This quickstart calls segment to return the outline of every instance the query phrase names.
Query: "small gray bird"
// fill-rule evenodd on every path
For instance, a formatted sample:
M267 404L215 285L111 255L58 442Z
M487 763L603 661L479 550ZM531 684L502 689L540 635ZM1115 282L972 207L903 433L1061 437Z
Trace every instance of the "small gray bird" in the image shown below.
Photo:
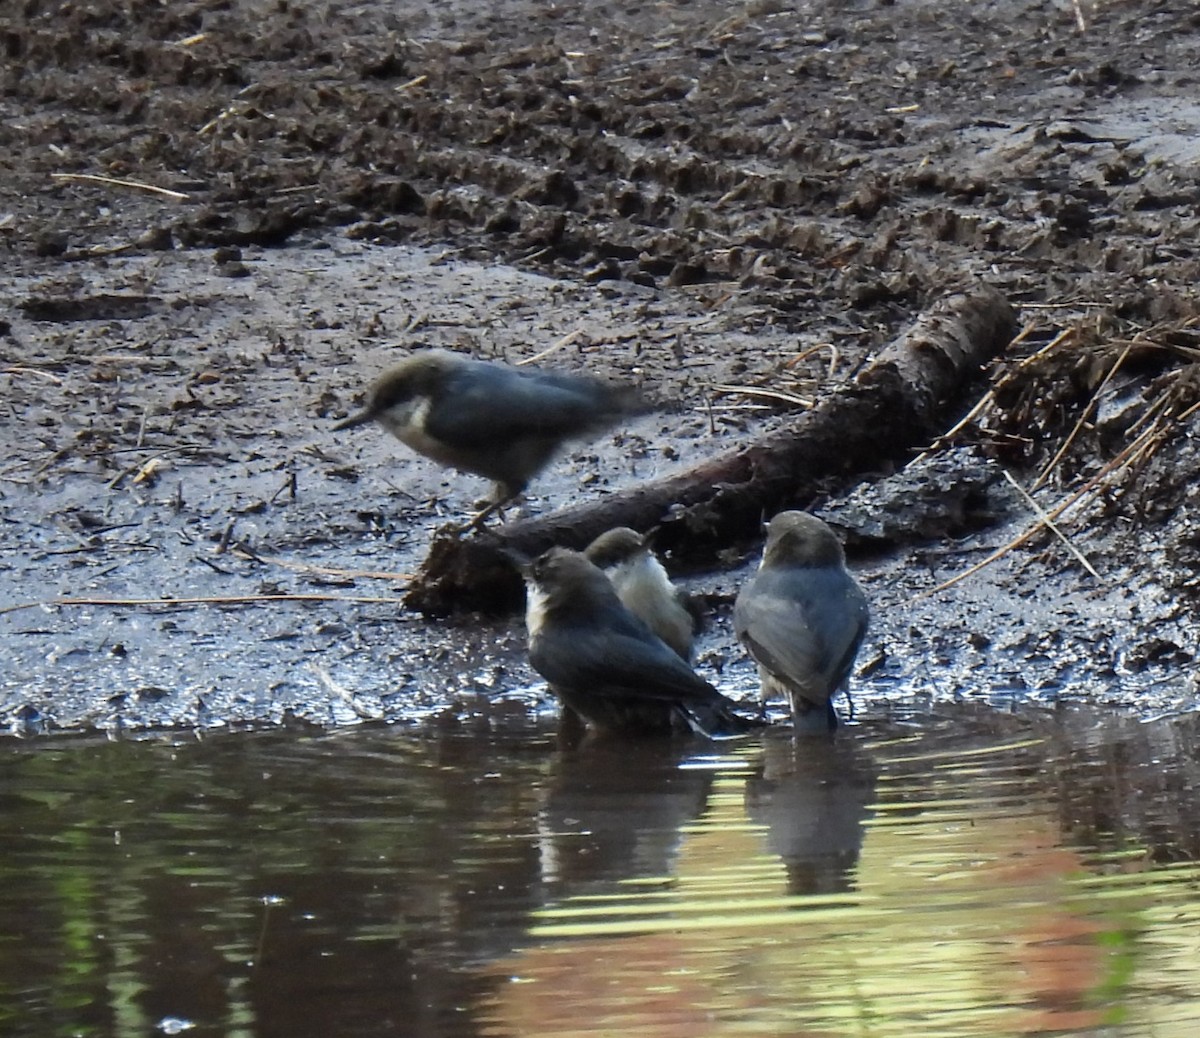
M831 699L841 689L845 689L868 624L869 613L865 596L845 567L844 552L836 536L824 522L805 512L787 511L777 515L769 522L762 560L756 575L742 588L735 602L733 619L736 635L758 664L765 700L784 692L789 698L796 730L830 731L839 723Z
M736 715L733 703L700 676L622 604L607 576L581 553L554 547L523 568L527 587L526 621L529 637L530 662L561 700L596 728L642 734L688 729L712 737L730 736L753 728L758 723Z
M469 524L478 526L485 517L522 494L531 479L545 467L566 441L600 433L626 415L646 410L642 397L631 387L588 378L474 359L441 349L422 349L382 373L370 387L366 406L333 426L340 430L375 421L416 452L444 465L493 480L497 487L491 504Z
M691 597L676 587L644 537L628 527L618 527L599 535L583 552L611 581L622 603L685 661L691 662L694 641L701 627L699 611Z

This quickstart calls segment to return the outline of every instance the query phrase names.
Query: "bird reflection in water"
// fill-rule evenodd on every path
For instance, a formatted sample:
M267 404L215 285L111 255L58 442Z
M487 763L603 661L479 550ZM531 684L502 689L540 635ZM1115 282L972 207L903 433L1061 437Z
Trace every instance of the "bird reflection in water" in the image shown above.
M855 888L855 871L864 839L864 824L871 814L877 775L873 762L854 738L834 737L796 742L786 733L769 733L764 737L761 764L748 778L745 790L746 816L767 829L766 840L769 850L780 857L786 866L789 895L839 893Z
M539 854L542 879L555 898L611 888L612 883L631 878L671 875L681 842L681 829L704 811L713 782L711 772L683 769L679 765L695 747L654 740L627 740L615 737L591 737L558 753L552 764L544 801L538 814Z

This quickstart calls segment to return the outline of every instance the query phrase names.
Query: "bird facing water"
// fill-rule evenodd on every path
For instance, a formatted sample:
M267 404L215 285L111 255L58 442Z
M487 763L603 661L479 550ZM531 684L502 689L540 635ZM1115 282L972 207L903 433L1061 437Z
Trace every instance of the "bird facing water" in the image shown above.
M845 688L868 625L869 609L863 592L846 569L843 548L834 533L822 520L801 511L781 512L770 521L761 564L755 576L744 586L736 599L733 616L735 633L759 667L764 700L786 692L797 730L824 731L837 727L837 715L830 699Z
M596 728L643 734L689 729L710 736L727 736L748 730L756 724L735 714L734 704L696 673L622 603L607 576L581 553L554 547L524 567L527 590L526 618L531 664L561 700Z
M691 662L694 642L700 628L699 614L690 597L675 586L644 537L628 527L618 527L598 536L584 551L585 556L606 574L623 604L684 660Z
M365 407L333 426L345 430L374 420L416 452L441 464L493 480L497 486L492 504L475 522L520 495L568 440L595 435L616 423L621 417L647 409L634 388L591 378L474 359L437 348L418 351L381 374L370 387Z

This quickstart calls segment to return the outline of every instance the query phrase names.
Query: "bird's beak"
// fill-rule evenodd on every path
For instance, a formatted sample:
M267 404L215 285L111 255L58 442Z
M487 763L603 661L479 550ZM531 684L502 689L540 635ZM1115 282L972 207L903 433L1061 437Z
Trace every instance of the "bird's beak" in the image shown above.
M497 553L508 561L524 576L528 575L529 569L533 561L532 557L518 549L505 545L501 545L496 548Z
M336 431L357 427L374 420L375 414L367 408L366 409L353 413L334 424L333 429Z

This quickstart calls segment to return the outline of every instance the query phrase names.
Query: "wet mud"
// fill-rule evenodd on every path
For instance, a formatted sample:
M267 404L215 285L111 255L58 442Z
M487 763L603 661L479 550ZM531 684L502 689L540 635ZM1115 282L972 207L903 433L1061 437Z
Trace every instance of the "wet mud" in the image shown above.
M546 706L514 620L428 622L401 607L402 591L437 526L462 515L486 487L414 458L373 430L334 435L330 425L360 401L364 383L401 351L424 343L581 370L638 381L664 406L600 441L576 446L533 487L529 514L679 471L768 429L845 381L949 289L984 279L1016 306L1022 331L1003 356L963 392L956 414L983 403L920 462L830 484L806 502L841 530L876 613L856 682L863 711L913 697L1055 704L1076 697L1167 713L1191 706L1197 521L1195 441L1200 129L1194 66L1200 15L1185 1L1056 4L1042 2L787 4L503 4L81 3L66 9L32 0L0 11L0 386L7 453L0 475L0 599L4 656L0 724L13 731L277 722L293 715L318 724L449 715L469 724ZM753 695L753 677L723 618L755 545L739 542L685 576L716 612L699 664L731 694ZM1004 552L1044 512L1063 537L1041 530ZM936 589L996 552L997 560L946 590Z

